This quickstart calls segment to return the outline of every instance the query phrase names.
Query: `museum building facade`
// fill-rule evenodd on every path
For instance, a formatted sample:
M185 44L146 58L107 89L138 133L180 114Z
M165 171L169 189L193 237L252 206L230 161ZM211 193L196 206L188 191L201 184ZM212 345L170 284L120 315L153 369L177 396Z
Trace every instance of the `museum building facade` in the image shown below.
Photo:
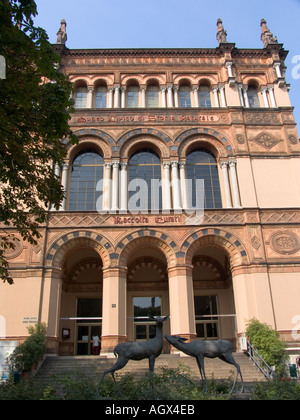
M184 336L189 339L228 339L238 349L248 321L254 317L278 330L289 347L300 347L296 324L300 322L300 146L285 76L287 52L269 30L265 20L261 22L262 49L239 49L227 40L222 21L217 20L217 48L181 49L67 49L66 44L66 22L62 21L54 49L61 55L61 69L74 84L75 111L70 122L71 129L78 138L76 146L64 139L68 154L63 166L54 168L66 192L60 210L50 209L47 224L40 226L41 238L35 246L20 241L7 255L15 285L0 284L0 315L6 340L24 340L28 324L42 321L48 324L47 351L61 355L92 355L92 336L101 336L101 354L111 353L116 344L124 341L147 340L155 334L155 327L146 315L171 315L165 326L165 333ZM165 344L165 353L171 349Z

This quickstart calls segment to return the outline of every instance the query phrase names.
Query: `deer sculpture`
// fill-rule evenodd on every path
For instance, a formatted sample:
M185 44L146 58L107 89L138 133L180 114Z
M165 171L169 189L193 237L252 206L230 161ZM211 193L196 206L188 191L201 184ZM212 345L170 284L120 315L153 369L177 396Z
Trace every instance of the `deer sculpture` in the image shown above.
M173 336L165 335L166 340L172 345L179 350L190 356L192 356L196 358L203 384L203 391L207 393L207 381L205 373L204 362L204 357L211 358L218 358L225 362L226 362L235 366L237 370L237 374L232 388L230 394L232 393L237 383L238 375L241 377L242 385L241 393L245 392L244 391L244 384L242 375L240 367L234 359L232 354L233 350L231 343L229 341L223 340L212 341L196 340L192 342L186 343L187 339L179 336Z
M119 370L125 367L129 360L140 361L147 358L149 359L149 371L154 372L155 360L162 352L163 348L163 322L169 319L169 316L163 317L157 317L149 316L149 319L156 322L156 334L154 338L144 342L127 342L119 344L115 347L114 352L115 356L118 357L117 362L110 368L105 371L102 376L98 386L98 390L104 378L107 374L111 373L114 381L116 384L114 373Z

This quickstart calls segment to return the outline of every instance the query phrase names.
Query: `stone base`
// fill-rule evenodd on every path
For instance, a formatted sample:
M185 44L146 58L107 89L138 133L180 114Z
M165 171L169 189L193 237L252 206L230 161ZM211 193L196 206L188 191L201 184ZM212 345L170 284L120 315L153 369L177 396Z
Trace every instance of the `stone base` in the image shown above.
M127 337L125 336L102 336L101 339L101 353L99 354L103 355L108 353L113 355L114 349L118 344L123 343L127 341Z

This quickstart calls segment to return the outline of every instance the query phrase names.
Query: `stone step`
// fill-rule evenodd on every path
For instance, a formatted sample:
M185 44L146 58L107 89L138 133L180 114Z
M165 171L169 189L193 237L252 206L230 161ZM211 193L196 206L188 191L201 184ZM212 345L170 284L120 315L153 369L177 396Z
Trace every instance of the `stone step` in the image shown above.
M51 382L51 378L71 375L75 372L83 376L88 376L97 381L104 371L114 365L117 360L101 356L67 356L65 357L47 357L41 368L35 377L35 381L41 384L46 384ZM178 355L162 355L156 359L155 370L158 371L161 367L176 368L180 366L184 366L190 369L192 378L200 379L200 373L195 358L189 357L181 357ZM205 371L208 379L232 379L236 373L235 367L224 362L218 359L209 359L205 358ZM245 383L251 384L258 382L265 381L265 378L248 357L240 353L235 353L234 357L236 361L240 366ZM132 374L139 379L148 373L148 360L143 360L138 362L133 361L129 361L125 368L117 372L119 375Z

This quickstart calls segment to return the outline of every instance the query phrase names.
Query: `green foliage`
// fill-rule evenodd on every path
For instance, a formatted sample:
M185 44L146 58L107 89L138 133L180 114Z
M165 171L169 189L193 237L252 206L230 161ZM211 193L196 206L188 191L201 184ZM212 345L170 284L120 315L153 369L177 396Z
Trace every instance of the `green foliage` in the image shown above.
M254 391L251 396L251 400L282 400L289 401L300 400L300 382L293 380L274 380L269 382L257 384Z
M18 346L14 351L10 357L10 364L12 365L12 369L22 372L26 372L30 371L33 364L38 362L44 354L46 349L46 339L47 329L46 324L40 323L33 326L28 327L28 331L30 335L25 342Z
M32 399L41 400L80 400L84 401L95 400L174 400L227 400L232 383L222 383L221 388L219 388L221 381L208 381L209 387L209 393L203 393L202 388L202 383L193 379L190 374L189 370L181 365L177 369L161 368L156 374L149 374L139 380L133 374L116 374L117 382L116 386L111 377L106 378L100 386L99 393L97 390L99 380L102 375L100 372L98 380L88 375L83 376L80 372L74 371L63 377L56 375L49 376L49 383L43 387L39 387L32 381L22 381L16 386L11 384L5 385L0 391L0 400L28 400Z
M285 369L286 363L288 359L288 355L286 349L285 343L280 339L278 332L273 329L265 323L261 323L255 319L251 319L247 325L246 334L251 343L257 350L269 366L275 366L278 373L283 373Z
M0 182L1 186L0 201L0 220L7 226L14 226L23 239L34 244L40 236L39 225L47 220L47 208L51 202L58 208L64 194L58 179L53 170L53 164L62 165L67 152L61 141L67 138L74 143L76 140L69 127L70 114L73 110L73 102L71 98L72 86L67 77L59 69L60 58L54 51L44 30L33 25L33 18L38 14L34 0L0 0L0 55L6 59L6 79L0 81ZM3 234L0 239L0 278L9 283L14 283L9 274L4 251L14 247L13 240Z

